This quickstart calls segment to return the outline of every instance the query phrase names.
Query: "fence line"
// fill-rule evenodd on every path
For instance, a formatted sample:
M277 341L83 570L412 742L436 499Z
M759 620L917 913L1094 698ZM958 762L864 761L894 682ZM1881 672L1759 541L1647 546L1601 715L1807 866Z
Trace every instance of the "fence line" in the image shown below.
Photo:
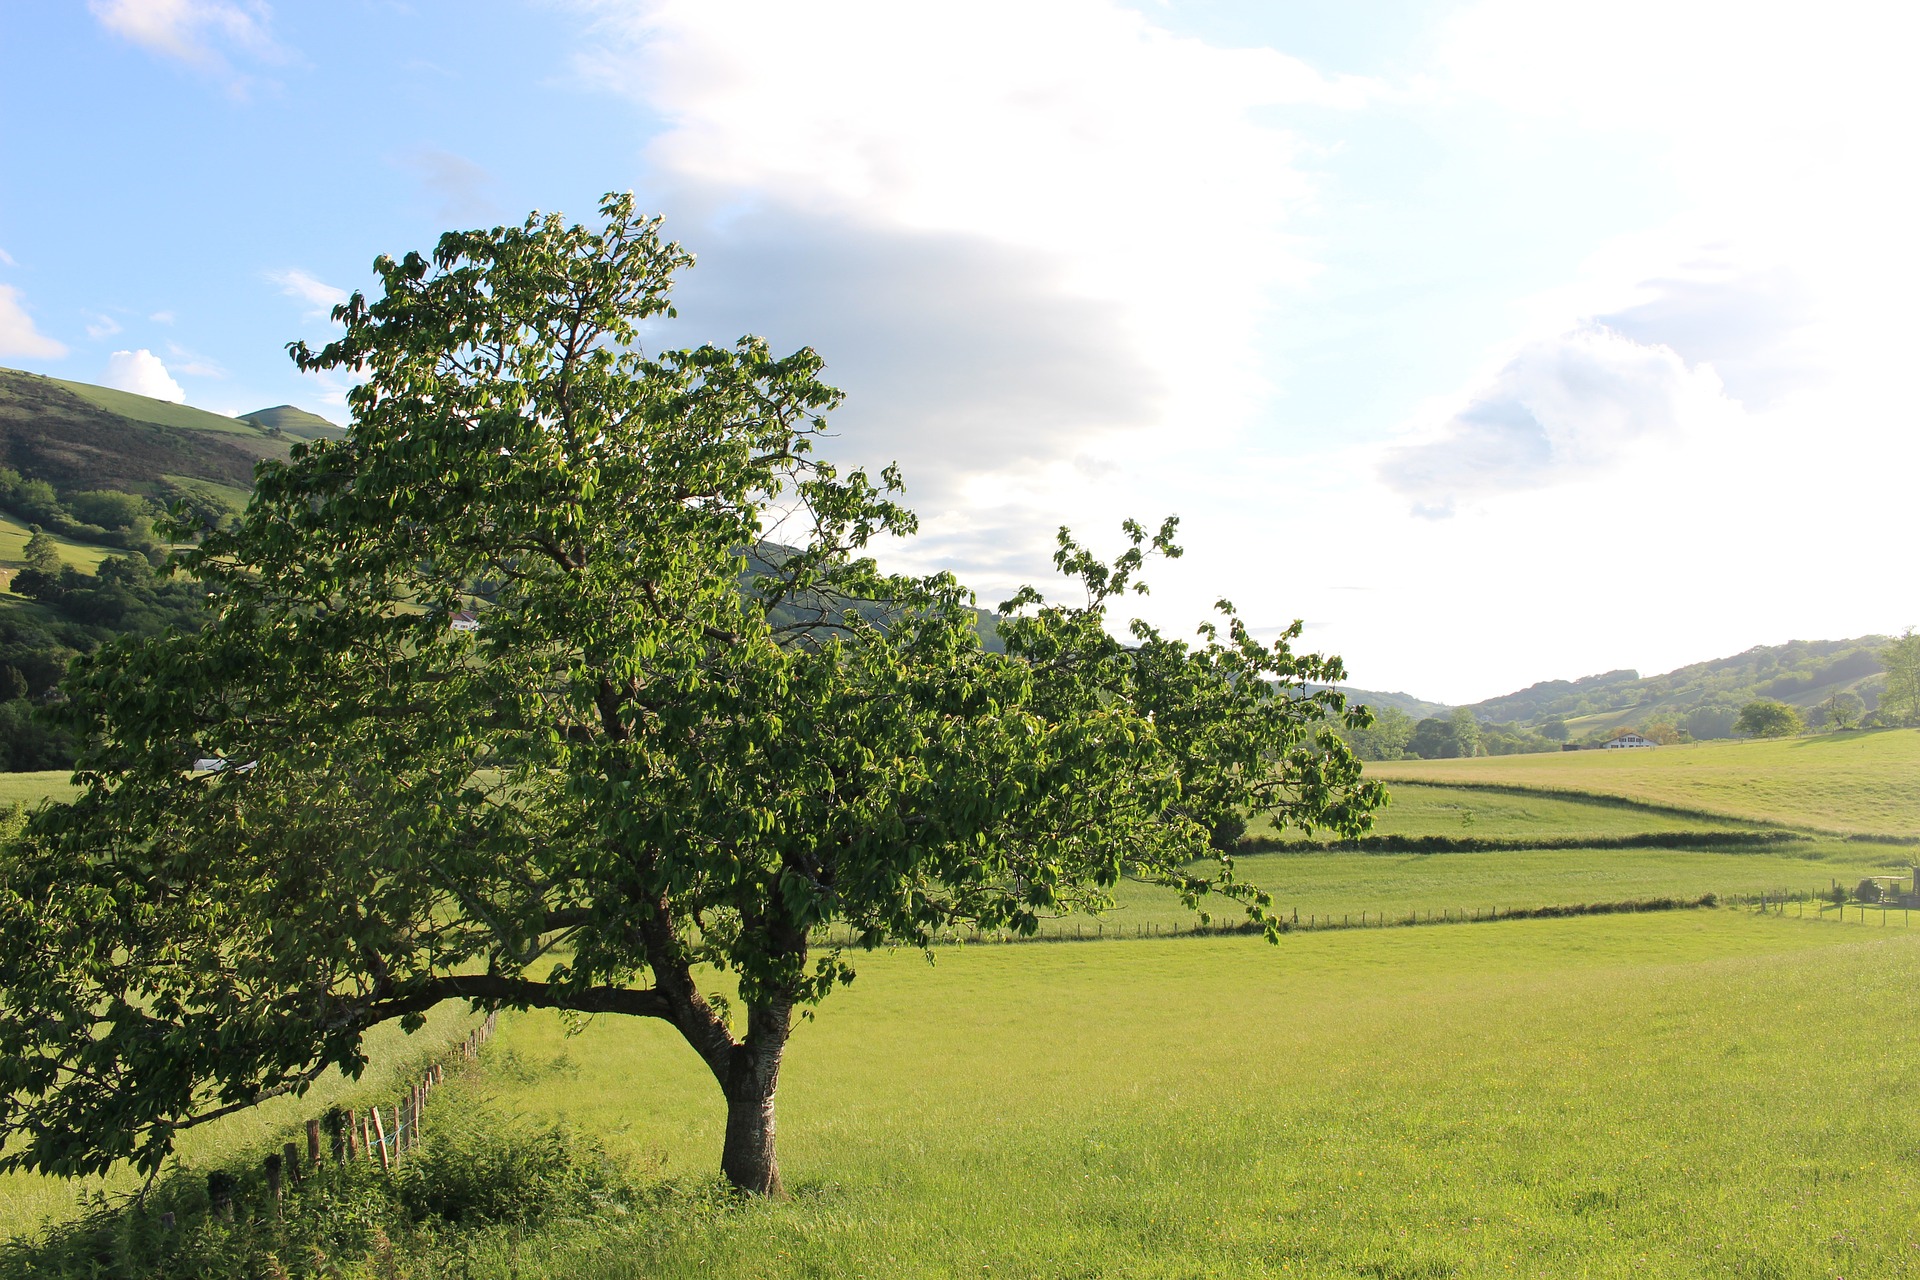
M322 1134L328 1135L327 1153L336 1165L365 1159L389 1174L399 1166L403 1152L417 1149L423 1136L429 1099L446 1078L445 1064L437 1061L429 1064L391 1105L377 1104L364 1110L335 1106L304 1123L305 1151L295 1142L286 1142L281 1151L264 1157L263 1166L276 1217L281 1213L285 1195L324 1164ZM209 1201L215 1216L231 1220L237 1180L230 1174L216 1169L207 1175ZM497 1011L492 1011L454 1047L460 1062L476 1062L481 1048L492 1037L497 1025Z
M1696 898L1657 898L1593 903L1516 907L1409 908L1397 911L1364 910L1357 912L1303 913L1297 909L1275 916L1279 930L1284 933L1408 927L1699 909L1717 906L1751 908L1760 913L1785 914L1791 907L1804 919L1808 905L1819 904L1815 919L1837 908L1836 921L1844 921L1849 911L1859 911L1861 923L1884 927L1891 923L1911 927L1911 909L1898 903L1873 904L1850 901L1836 905L1831 895L1784 889L1753 894L1706 894ZM1055 929L1024 935L1012 930L947 930L934 935L933 946L1048 944L1148 938L1244 936L1263 934L1265 925L1249 921L1222 923L1133 922L1097 919L1059 923ZM814 945L854 945L860 933L850 928L832 927L813 933Z

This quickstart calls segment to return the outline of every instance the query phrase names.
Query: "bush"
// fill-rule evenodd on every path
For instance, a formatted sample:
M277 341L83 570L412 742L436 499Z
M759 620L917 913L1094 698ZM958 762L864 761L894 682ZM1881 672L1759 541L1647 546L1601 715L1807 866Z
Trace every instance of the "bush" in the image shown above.
M394 1184L396 1198L414 1221L436 1220L456 1226L490 1222L527 1224L556 1213L583 1209L620 1188L621 1181L602 1148L562 1126L488 1125L483 1122L449 1120L416 1155L403 1162Z
M442 1096L419 1149L407 1152L391 1178L363 1159L310 1171L276 1213L259 1161L248 1161L239 1172L177 1170L159 1180L144 1205L114 1204L96 1192L80 1215L34 1235L0 1243L0 1280L133 1280L253 1280L258 1277L380 1276L422 1280L468 1274L474 1254L543 1229L577 1231L590 1220L631 1222L635 1208L677 1193L671 1185L643 1190L598 1147L561 1127L537 1127L496 1118L457 1087ZM232 1201L227 1215L214 1214L211 1193L217 1185Z

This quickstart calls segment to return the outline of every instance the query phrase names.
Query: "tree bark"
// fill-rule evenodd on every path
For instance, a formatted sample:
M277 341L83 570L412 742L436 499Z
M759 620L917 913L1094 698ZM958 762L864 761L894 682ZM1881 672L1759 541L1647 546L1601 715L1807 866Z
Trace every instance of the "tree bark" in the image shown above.
M775 1094L782 1055L790 1032L791 1004L784 1001L749 1007L747 1036L733 1051L722 1086L728 1109L722 1159L722 1173L736 1189L777 1199L784 1195L776 1154Z

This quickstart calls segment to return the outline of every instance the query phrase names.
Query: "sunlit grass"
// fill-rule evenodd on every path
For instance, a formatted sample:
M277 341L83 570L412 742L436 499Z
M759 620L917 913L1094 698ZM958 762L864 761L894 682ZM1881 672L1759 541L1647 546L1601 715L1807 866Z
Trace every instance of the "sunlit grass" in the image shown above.
M1599 750L1447 760L1389 762L1367 765L1368 773L1385 781L1424 781L1453 785L1492 784L1537 789L1550 799L1555 791L1588 792L1696 810L1704 814L1825 830L1920 837L1920 732L1909 729L1843 733L1765 741L1697 743L1646 750Z
M1389 805L1375 812L1372 834L1391 836L1500 839L1620 837L1651 833L1737 830L1766 824L1681 814L1624 802L1609 802L1557 797L1547 794L1522 795L1402 782L1391 784ZM1249 837L1271 837L1272 825L1263 819L1250 825ZM1281 838L1307 840L1307 834L1290 827ZM1312 839L1335 839L1329 832L1316 831ZM1368 765L1369 773L1380 766Z
M1909 1205L1920 1190L1920 1121L1903 1105L1920 1041L1920 936L1711 911L1475 927L1295 936L1276 948L1253 940L1218 939L944 951L932 967L912 954L879 955L796 1036L782 1080L782 1142L792 1202L541 1236L484 1259L476 1274L614 1276L1907 1275L1920 1257ZM713 1080L666 1028L601 1018L572 1039L546 1014L508 1019L489 1084L500 1112L568 1117L648 1167L700 1181L716 1163L723 1118Z

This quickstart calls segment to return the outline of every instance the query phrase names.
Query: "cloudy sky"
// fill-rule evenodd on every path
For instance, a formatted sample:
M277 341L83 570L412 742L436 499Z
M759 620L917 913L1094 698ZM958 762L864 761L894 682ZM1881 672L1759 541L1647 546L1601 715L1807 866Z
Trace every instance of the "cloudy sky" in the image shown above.
M833 450L852 462L901 462L925 535L887 554L898 568L951 567L993 600L1042 576L1060 523L1109 546L1123 516L1181 515L1188 556L1156 573L1148 616L1183 631L1223 594L1261 628L1304 618L1312 646L1344 654L1355 683L1454 703L1621 666L1650 672L1791 638L1838 638L1920 624L1913 375L1920 265L1913 225L1920 82L1906 66L1920 10L1890 3L1488 0L968 0L497 0L485 4L340 0L77 0L6 7L0 28L0 363L235 412L289 401L341 420L343 386L294 372L283 344L326 337L330 306L368 281L373 256L429 246L439 231L556 210L587 217L602 191L631 188L700 259L681 284L673 345L762 333L780 347L815 346L848 396Z

